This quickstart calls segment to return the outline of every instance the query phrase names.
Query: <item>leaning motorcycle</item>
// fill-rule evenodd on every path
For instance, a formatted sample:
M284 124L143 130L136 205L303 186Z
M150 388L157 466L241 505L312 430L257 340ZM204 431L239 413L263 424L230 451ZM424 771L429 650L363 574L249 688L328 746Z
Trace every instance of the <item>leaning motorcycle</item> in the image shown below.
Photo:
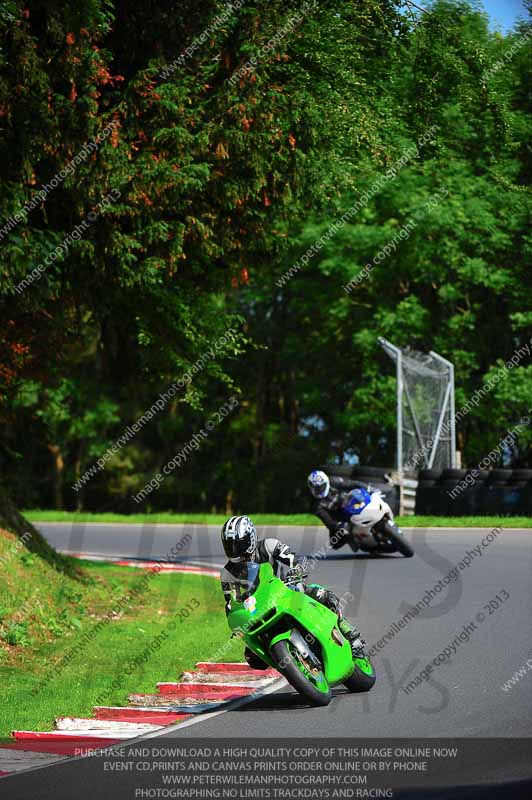
M399 552L405 557L412 557L415 553L404 537L399 527L395 524L393 512L381 492L377 490L373 491L368 486L368 490L360 488L354 489L348 494L345 502L341 509L342 520L348 531L345 541L355 553L360 550L377 554L382 553Z
M334 612L305 594L300 583L286 583L275 576L272 566L268 563L245 562L237 579L228 617L229 626L262 661L278 670L294 688L314 706L327 706L332 698L332 686L343 684L352 692L365 692L371 689L376 679L374 670L369 658L353 658L351 647L338 628L338 617Z

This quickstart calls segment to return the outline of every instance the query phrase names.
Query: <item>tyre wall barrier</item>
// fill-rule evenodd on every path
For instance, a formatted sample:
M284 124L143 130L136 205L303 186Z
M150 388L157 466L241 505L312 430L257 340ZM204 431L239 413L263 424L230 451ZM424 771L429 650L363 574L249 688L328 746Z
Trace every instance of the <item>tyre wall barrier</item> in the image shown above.
M385 501L390 505L394 515L399 513L400 497L400 492L399 487L391 482L391 478L392 468L380 467L366 467L362 465L348 465L326 464L318 467L318 469L323 470L327 475L348 478L367 484L374 490L380 490L385 497Z
M527 516L532 515L532 470L518 469L514 470L495 469L479 471L478 476L473 476L468 470L444 470L438 475L436 470L421 470L416 496L416 514L421 515L450 516Z
M474 474L468 469L421 469L418 474L418 482L415 500L415 513L419 515L446 516L532 516L532 469L506 469L476 470ZM400 487L389 482L394 469L383 467L369 467L362 465L344 465L327 464L317 468L324 470L328 475L349 478L366 483L381 491L395 514L399 513Z

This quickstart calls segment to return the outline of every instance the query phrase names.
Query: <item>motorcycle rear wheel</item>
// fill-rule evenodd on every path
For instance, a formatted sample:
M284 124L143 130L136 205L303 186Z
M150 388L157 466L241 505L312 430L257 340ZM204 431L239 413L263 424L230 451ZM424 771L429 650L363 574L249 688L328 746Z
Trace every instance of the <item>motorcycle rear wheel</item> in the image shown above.
M286 639L274 644L271 650L272 659L276 667L289 683L314 706L328 706L332 697L332 690L322 672L313 673L303 661L298 652Z

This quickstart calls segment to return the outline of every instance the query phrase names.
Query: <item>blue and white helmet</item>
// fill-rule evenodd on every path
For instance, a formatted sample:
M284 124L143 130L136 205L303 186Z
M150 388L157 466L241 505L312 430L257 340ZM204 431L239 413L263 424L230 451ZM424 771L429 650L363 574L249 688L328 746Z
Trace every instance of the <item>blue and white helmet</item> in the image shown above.
M224 524L221 533L221 539L223 547L227 557L232 561L238 561L243 558L252 556L256 548L257 542L257 532L254 524L248 516L241 515L229 518Z
M308 476L308 484L311 494L316 498L322 499L328 496L330 488L330 480L326 473L320 470L315 470Z

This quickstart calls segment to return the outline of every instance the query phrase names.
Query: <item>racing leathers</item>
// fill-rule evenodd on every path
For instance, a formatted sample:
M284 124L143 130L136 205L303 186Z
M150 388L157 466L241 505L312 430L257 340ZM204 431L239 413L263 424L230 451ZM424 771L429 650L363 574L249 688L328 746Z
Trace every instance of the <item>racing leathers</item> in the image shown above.
M317 584L308 584L303 581L307 576L306 558L298 559L289 546L274 538L258 539L256 549L249 559L259 564L268 562L272 565L275 575L282 580L298 580L306 594L335 612L339 619L339 629L351 645L353 656L357 658L365 657L365 643L356 627L344 617L340 598L333 592ZM229 560L221 571L221 583L225 601L225 609L227 614L231 609L231 601L236 596L239 573L244 562L243 560ZM264 669L268 666L250 650L246 648L245 657L249 665L256 669Z
M347 531L346 523L342 520L341 509L347 499L349 492L355 488L367 488L367 483L362 482L351 479L338 476L329 476L330 486L329 492L325 498L314 498L313 513L325 524L329 531L330 546L334 549L337 549L343 545Z

